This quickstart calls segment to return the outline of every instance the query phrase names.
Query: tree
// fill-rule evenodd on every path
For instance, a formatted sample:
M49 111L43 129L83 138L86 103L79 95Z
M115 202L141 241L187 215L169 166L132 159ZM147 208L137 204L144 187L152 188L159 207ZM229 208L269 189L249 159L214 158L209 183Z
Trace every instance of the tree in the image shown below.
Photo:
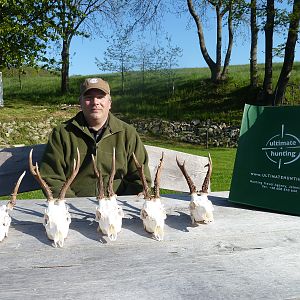
M213 8L216 14L217 29L216 46L216 60L214 61L209 54L206 48L202 22L201 19L194 6L193 0L187 0L188 8L190 13L196 24L200 47L202 55L209 68L211 72L211 79L215 82L221 81L226 79L229 64L230 60L233 42L233 0L208 0L208 2ZM222 25L223 19L227 13L228 42L224 63L222 70ZM206 1L203 1L202 5L206 5Z
M172 43L170 36L166 36L165 38L167 42L166 47L162 47L162 56L161 54L162 60L162 72L166 74L168 78L168 85L171 86L172 93L174 96L175 88L175 77L176 73L174 69L178 65L177 61L178 57L182 56L182 50L181 48L177 46L173 46Z
M100 70L104 71L117 72L121 73L121 79L122 93L126 92L125 91L125 74L134 68L134 58L132 45L133 43L130 32L126 29L118 28L115 33L115 34L109 42L109 45L103 55L103 61L101 61L97 58L95 58L96 64Z
M49 8L49 1L42 0L40 1L28 0L24 1L20 0L8 0L4 1L1 1L0 8L0 68L14 68L21 69L24 65L29 66L35 66L41 62L45 65L50 61L46 57L47 42L52 38L52 36L49 30L49 19L47 15Z
M295 54L295 48L299 32L300 12L300 0L294 0L292 13L290 15L290 21L287 40L286 43L284 60L280 75L277 84L275 91L274 98L274 103L277 105L282 102L285 92L288 83L291 75Z
M292 11L288 16L288 21L286 21L287 11L282 11L275 8L274 0L267 0L267 4L265 8L266 14L266 22L264 27L265 35L265 71L262 95L262 104L267 105L277 105L281 103L284 97L284 95L292 70L295 52L295 48L299 32L300 12L300 0L294 0ZM276 28L282 24L289 26L286 42L283 47L285 50L284 60L279 78L275 89L273 89L273 79L272 66L274 50L273 39L273 35Z
M119 20L127 16L130 20L132 30L139 25L146 26L156 17L161 0L59 0L52 3L53 7L51 11L52 17L52 26L57 36L61 43L61 89L62 93L66 93L69 88L69 75L70 53L70 47L72 39L76 36L89 37L93 34L97 34L103 37L108 30L116 24L120 24Z
M135 59L137 68L140 70L142 81L142 92L144 91L145 85L146 74L148 70L152 69L153 64L153 59L156 57L155 52L155 48L151 49L151 45L144 40L143 38L139 37L139 43L136 50L135 51Z
M256 0L251 0L250 9L250 20L251 36L251 40L250 61L250 86L256 88L258 85L258 77L257 56L257 52L258 34L259 30L257 24L257 7Z
M51 25L54 33L56 36L56 40L60 40L61 58L61 91L63 94L69 91L69 76L70 54L70 46L72 39L76 36L88 37L100 27L101 22L105 21L108 22L112 17L113 13L117 13L117 9L113 5L115 1L105 0L59 0L53 2L49 13L52 17L52 21Z
M142 91L144 90L145 84L145 78L147 73L158 72L163 76L167 76L168 80L168 85L171 86L172 92L174 94L175 84L175 75L176 73L174 69L178 65L177 60L182 54L182 50L180 47L173 45L171 37L166 34L164 38L165 42L160 39L155 40L156 45L151 46L149 43L145 42L145 38L139 37L139 42L134 54L135 60L135 66L139 69L141 73L142 83Z
M272 71L273 49L273 41L274 25L275 15L274 0L267 0L266 13L266 23L264 27L265 35L265 72L263 86L264 96L266 103L270 103L271 98L272 94Z

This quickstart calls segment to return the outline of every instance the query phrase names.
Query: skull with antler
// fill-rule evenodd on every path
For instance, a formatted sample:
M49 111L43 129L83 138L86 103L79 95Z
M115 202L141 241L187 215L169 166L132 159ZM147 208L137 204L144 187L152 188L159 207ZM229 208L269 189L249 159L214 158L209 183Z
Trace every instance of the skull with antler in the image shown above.
M121 231L122 225L122 219L124 215L122 208L118 205L117 200L117 196L114 192L113 187L113 182L115 174L115 148L113 148L112 166L107 189L108 197L105 197L104 185L101 171L97 168L94 156L92 155L93 166L95 174L98 180L99 193L97 197L99 205L96 209L96 216L95 220L99 223L98 230L108 237L111 241L115 241L119 232Z
M79 170L80 164L80 155L77 147L77 162L75 158L72 173L63 185L60 191L59 195L57 199L53 198L51 190L47 184L43 179L39 171L38 164L33 165L32 160L32 156L33 148L30 152L29 157L29 164L30 170L32 174L38 182L46 195L48 207L45 209L44 218L44 222L43 224L46 230L46 233L49 239L53 241L53 247L63 247L65 238L67 237L71 221L71 217L69 212L69 208L65 201L65 195L68 189L75 178Z
M13 192L11 196L11 200L5 205L0 206L0 242L6 237L8 236L8 232L11 222L11 218L9 214L9 211L13 210L14 207L16 203L16 199L19 187L22 180L25 175L26 171L24 171L19 178L16 184Z
M212 162L210 154L208 155L209 163L207 164L208 170L206 176L203 183L201 191L197 191L195 186L192 180L188 174L185 167L185 161L181 165L176 157L177 164L184 176L186 180L190 190L191 200L189 205L192 224L195 225L201 223L207 224L213 222L214 219L213 214L214 209L212 203L208 198L208 191L210 179L212 172Z
M153 233L155 239L159 241L163 240L164 236L164 225L166 217L166 213L160 199L159 185L164 153L163 152L159 164L157 168L154 183L154 195L150 194L146 179L144 172L144 166L139 163L134 153L133 152L133 157L142 182L143 188L143 193L145 201L141 210L140 215L143 222L144 229L149 233Z

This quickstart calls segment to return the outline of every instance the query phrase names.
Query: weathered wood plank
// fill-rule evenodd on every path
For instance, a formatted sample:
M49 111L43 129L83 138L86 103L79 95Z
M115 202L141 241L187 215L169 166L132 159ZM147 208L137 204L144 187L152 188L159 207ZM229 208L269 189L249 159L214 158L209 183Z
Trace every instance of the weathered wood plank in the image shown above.
M154 179L157 166L163 151L164 153L164 161L161 178L161 188L177 191L189 192L188 186L180 170L177 165L176 160L176 155L182 164L184 160L186 169L197 187L197 189L201 189L203 182L207 172L207 168L205 166L208 162L208 158L167 149L163 148L146 145L146 147L149 157L149 166L151 174L152 179Z
M26 170L26 174L22 181L19 191L22 192L30 191L40 189L36 181L30 173L28 165L28 158L30 150L34 147L34 160L40 161L45 148L45 144L39 144L39 145L0 149L0 196L5 195L9 195L13 190L15 184L22 172Z
M198 187L201 188L207 169L204 167L208 161L207 157L203 157L157 147L145 145L149 156L149 165L152 178L154 179L156 169L163 150L165 156L164 160L163 173L161 177L161 188L170 190L183 191L188 191L188 186L176 163L176 155L181 161L186 160L186 167ZM37 183L30 173L28 166L28 156L31 149L34 148L33 159L35 161L40 162L45 148L45 144L39 144L39 145L0 149L0 196L5 195L9 195L13 190L15 183L22 172L26 170L27 172L20 187L20 192L24 192L39 189L39 187Z
M16 207L11 213L13 220L8 237L0 244L1 300L12 299L132 299L210 299L298 299L300 295L300 251L300 226L299 217L252 209L227 202L228 193L212 193L211 200L215 206L215 224L191 227L188 211L187 195L172 195L162 198L168 213L165 231L165 240L161 242L154 241L143 229L138 216L142 201L133 196L118 198L125 212L123 229L115 242L108 241L106 237L102 238L96 231L96 224L93 220L96 203L94 198L68 199L72 216L72 222L68 238L63 249L55 249L47 239L41 222L45 202L38 200L19 200Z

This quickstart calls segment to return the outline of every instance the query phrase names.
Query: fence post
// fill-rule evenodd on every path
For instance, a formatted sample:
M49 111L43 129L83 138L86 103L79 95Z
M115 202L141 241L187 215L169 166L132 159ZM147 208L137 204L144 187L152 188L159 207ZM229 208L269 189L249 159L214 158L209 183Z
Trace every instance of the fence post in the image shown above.
M3 107L4 106L3 97L3 85L2 76L2 72L0 72L0 107Z

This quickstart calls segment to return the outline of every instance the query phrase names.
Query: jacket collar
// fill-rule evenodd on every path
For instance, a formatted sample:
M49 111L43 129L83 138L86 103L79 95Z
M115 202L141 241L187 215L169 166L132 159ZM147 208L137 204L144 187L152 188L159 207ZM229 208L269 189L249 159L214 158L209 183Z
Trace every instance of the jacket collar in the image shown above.
M105 130L104 135L105 137L108 133L113 134L117 132L122 131L123 129L119 124L118 119L110 112L109 111L108 120L108 125L106 129ZM71 119L71 123L75 126L81 129L81 130L89 135L91 135L88 128L88 124L84 116L82 111L81 111L77 113L77 115L73 118Z

